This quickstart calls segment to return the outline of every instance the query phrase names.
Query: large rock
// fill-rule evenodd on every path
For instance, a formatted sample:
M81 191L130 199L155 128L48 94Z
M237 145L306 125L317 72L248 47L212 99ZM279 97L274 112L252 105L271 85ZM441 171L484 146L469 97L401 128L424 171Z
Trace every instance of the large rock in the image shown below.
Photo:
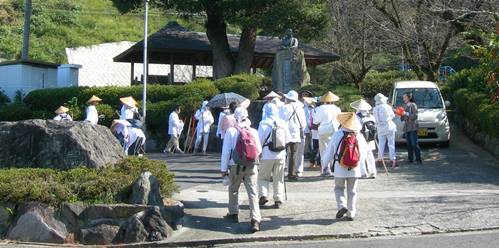
M0 122L0 167L36 167L66 169L74 168L80 165L85 165L91 168L100 168L116 162L126 157L121 147L117 140L107 127L80 122L64 122L49 120L28 120L16 122Z
M159 207L156 206L148 209L133 216L129 218L127 222L122 225L115 239L114 243L133 243L149 241L156 241L165 239L171 236L173 232L173 230L163 218Z
M130 204L158 205L163 205L162 197L161 197L159 185L157 179L153 176L151 172L147 171L140 175L133 185L132 190L129 201Z
M299 88L305 85L310 84L310 76L307 69L306 64L305 57L303 51L299 49L284 49L279 51L275 54L272 71L272 87L274 91L280 91L285 93L291 90Z
M18 210L19 217L15 220L7 235L7 239L33 242L52 243L64 243L68 233L64 224L54 218L54 210L45 204L37 203L27 203Z
M101 245L112 244L120 228L119 226L113 225L104 224L100 224L89 228L82 229L79 235L79 239L80 243L87 245Z

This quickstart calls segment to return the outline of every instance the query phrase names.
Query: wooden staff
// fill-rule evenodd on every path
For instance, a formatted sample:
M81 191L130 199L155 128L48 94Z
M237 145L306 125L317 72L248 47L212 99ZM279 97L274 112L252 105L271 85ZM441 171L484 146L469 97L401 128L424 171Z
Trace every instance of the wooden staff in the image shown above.
M388 176L389 175L384 159L384 157L382 157L382 163L384 167L386 175ZM378 152L380 151L379 146L379 145L376 139L374 139L376 146L378 150Z

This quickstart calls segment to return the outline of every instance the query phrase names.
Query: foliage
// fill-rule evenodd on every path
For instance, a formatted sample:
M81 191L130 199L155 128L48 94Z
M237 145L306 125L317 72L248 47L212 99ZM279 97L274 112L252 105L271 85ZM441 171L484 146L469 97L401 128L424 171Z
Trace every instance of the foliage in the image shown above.
M103 115L104 117L103 119L99 119L99 124L106 126L110 126L111 125L113 120L119 118L119 115L117 111L111 105L105 104L100 104L96 106L97 111L99 115Z
M1 106L0 107L0 121L16 121L28 119L32 118L32 114L31 110L27 106L22 103L18 103L16 102L14 103Z
M233 92L241 95L251 100L252 101L260 98L260 89L262 86L265 79L264 77L252 74L238 74L236 75L216 80L215 83L216 87L222 92Z
M10 102L10 99L9 98L1 88L0 89L0 106L4 105Z
M81 105L80 105L77 97L72 97L69 101L63 104L65 107L69 108L69 110L68 112L74 120L79 120L83 118L83 111Z
M361 94L365 97L370 98L374 97L377 93L381 93L387 96L390 95L394 83L398 81L409 80L413 80L417 79L416 75L411 71L390 71L382 72L372 71L367 74L365 78L360 85L360 90Z
M0 199L6 202L19 203L29 201L37 201L55 205L64 202L109 203L113 203L126 202L131 191L131 186L135 180L139 177L142 172L149 171L157 178L159 183L161 192L164 197L171 197L174 192L178 192L178 187L174 182L174 174L169 171L165 163L144 158L130 157L112 166L101 169L92 169L85 167L80 167L65 171L60 171L53 169L27 168L13 168L0 170Z

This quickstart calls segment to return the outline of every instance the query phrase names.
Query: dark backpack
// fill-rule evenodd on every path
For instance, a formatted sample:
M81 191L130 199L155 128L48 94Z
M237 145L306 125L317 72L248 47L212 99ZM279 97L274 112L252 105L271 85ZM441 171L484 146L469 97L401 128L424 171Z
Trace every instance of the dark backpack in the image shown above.
M278 152L282 151L286 149L286 132L285 128L277 126L277 124L275 123L270 133L265 142L264 146L268 146L269 150L273 152Z
M373 121L367 121L363 123L362 127L361 132L365 138L367 142L373 141L375 140L377 131L375 122Z

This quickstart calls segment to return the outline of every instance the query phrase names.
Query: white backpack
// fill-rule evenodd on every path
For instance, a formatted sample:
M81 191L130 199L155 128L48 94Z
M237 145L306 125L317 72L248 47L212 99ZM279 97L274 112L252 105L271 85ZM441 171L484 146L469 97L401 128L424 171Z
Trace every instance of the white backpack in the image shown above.
M269 135L265 141L264 146L268 146L269 150L274 152L278 152L282 151L286 149L286 130L283 126L279 126L274 121L274 124L272 128L272 130Z

